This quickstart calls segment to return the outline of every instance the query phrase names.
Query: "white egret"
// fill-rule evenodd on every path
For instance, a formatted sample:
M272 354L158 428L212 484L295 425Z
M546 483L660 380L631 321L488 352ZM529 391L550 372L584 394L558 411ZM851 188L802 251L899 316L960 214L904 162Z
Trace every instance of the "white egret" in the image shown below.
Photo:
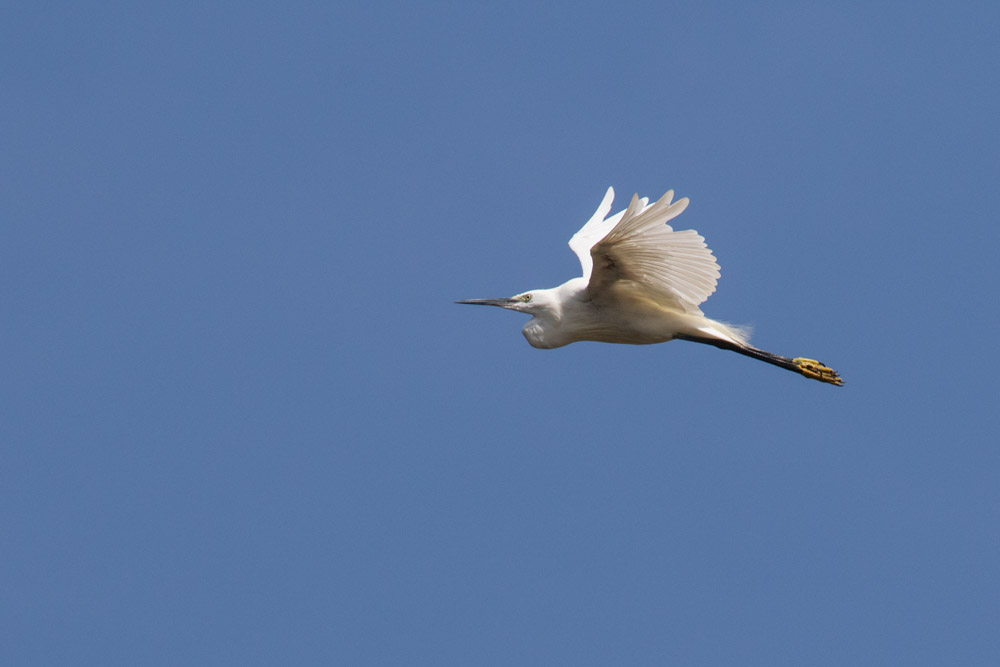
M730 350L827 383L842 385L838 372L813 359L784 357L750 346L746 330L706 318L699 307L715 290L720 271L713 254L696 230L674 231L667 223L684 211L690 201L686 197L672 203L673 190L654 203L634 195L627 209L607 218L615 193L610 187L594 215L568 242L582 264L583 275L553 288L527 291L508 298L464 300L456 303L497 306L534 316L521 330L531 346L538 348L555 348L579 341L637 344L652 344L678 339L702 343Z

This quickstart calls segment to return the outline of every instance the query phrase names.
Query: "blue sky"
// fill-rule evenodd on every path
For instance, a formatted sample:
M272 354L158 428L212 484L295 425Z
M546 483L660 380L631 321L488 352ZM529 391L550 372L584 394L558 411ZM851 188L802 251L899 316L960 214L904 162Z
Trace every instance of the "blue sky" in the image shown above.
M681 665L996 665L1000 660L1000 460L995 348L1000 151L1000 11L994 3L537 3L171 3L20 3L0 21L0 276L3 286L0 653L8 664ZM612 185L623 200L673 189L692 203L674 225L703 233L723 268L718 290L703 307L709 317L755 326L754 343L782 355L818 357L840 371L848 384L839 390L721 350L680 342L643 347L583 343L552 351L532 350L520 336L521 315L452 305L455 299L502 296L563 283L580 269L566 243Z

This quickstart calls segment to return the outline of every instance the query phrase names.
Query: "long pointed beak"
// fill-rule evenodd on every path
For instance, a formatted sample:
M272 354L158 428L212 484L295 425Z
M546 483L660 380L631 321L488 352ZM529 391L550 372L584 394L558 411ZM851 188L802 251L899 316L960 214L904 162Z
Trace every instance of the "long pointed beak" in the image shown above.
M480 305L508 307L518 302L511 298L496 298L494 299L477 299L456 301L457 304Z

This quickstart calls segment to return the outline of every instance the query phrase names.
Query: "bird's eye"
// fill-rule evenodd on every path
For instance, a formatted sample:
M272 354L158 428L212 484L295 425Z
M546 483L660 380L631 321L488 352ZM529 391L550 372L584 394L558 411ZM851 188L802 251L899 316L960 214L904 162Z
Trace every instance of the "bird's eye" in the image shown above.
M532 294L526 294L521 297L522 301L526 302L530 302L532 298Z

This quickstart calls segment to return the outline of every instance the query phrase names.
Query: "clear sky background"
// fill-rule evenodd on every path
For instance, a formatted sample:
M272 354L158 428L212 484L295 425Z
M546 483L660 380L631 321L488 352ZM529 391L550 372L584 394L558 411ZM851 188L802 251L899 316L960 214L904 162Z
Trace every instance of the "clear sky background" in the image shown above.
M0 393L0 661L6 664L674 665L1000 665L1000 483L997 264L1000 199L1000 5L994 2L708 3L313 3L90 3L8 4L0 22ZM682 342L643 347L581 343L550 352L531 349L521 337L522 315L451 304L454 299L503 296L559 284L580 270L566 244L611 185L622 209L633 192L656 197L669 188L692 201L675 226L703 233L723 268L718 291L703 307L709 317L755 326L754 343L776 353L817 357L840 371L848 384L837 389L728 352Z

